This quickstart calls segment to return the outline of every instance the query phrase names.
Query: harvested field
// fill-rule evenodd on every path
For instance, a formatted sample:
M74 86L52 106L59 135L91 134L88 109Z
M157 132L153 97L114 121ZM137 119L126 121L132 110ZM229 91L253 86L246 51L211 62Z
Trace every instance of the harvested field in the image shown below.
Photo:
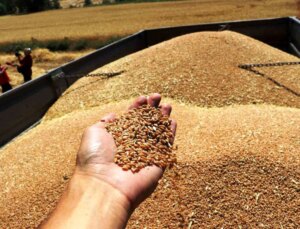
M247 226L251 228L265 227L270 228L299 228L300 192L300 161L299 157L300 137L300 112L298 108L277 107L268 105L250 105L208 109L182 104L174 100L167 100L173 107L173 117L180 123L175 144L180 145L177 152L178 165L175 169L167 171L157 190L133 215L128 228L178 228L191 226L195 228L230 227ZM74 168L75 158L83 129L99 120L106 112L113 111L119 113L127 107L129 100L117 103L112 103L98 107L72 113L39 125L14 141L0 151L0 204L5 207L0 209L0 228L34 227L38 225L54 207Z
M192 0L188 1L180 1L128 4L108 5L104 6L72 9L55 10L27 15L11 16L0 16L1 39L1 43L9 43L19 41L28 41L33 38L39 40L63 39L67 37L71 39L88 39L106 40L112 37L129 35L142 29L157 27L193 24L199 23L247 19L265 18L297 15L297 4L295 0L254 0L250 1L230 0L208 0L204 1L198 0Z
M104 80L94 77L86 77L81 79L68 89L59 101L55 103L46 115L45 120L61 116L73 111L83 109L142 94L148 94L154 91L183 102L190 103L205 107L220 107L235 104L258 104L263 103L295 107L300 107L300 98L265 78L238 67L241 64L278 62L285 61L300 61L297 57L293 56L246 36L232 32L227 31L223 32L203 32L190 34L178 37L125 57L107 65L92 73L102 73L123 72L121 75ZM294 75L299 66L288 66L289 71L284 75L285 81L289 82L287 86L297 87L298 83Z

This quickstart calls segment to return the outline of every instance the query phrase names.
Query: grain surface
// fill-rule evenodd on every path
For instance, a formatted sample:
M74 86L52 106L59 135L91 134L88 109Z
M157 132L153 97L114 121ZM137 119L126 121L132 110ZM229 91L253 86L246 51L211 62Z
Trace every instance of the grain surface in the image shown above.
M299 224L299 209L300 197L299 192L300 170L299 150L300 116L299 109L261 105L234 106L208 109L179 103L174 100L165 100L173 105L173 117L179 123L175 145L179 146L177 153L178 166L166 173L157 190L135 213L129 223L129 228L175 228L186 227L192 222L194 229L205 225L210 228L223 225L249 225L256 228L259 223L274 228L281 224L286 228ZM0 205L5 207L0 207L0 228L17 228L21 226L32 228L38 225L54 207L74 169L75 159L83 129L97 121L108 112L114 111L118 114L122 113L130 102L127 100L71 113L38 126L12 142L0 151Z
M124 72L120 75L106 80L102 80L96 77L89 77L83 78L76 82L52 108L46 113L45 121L73 111L83 109L142 94L148 94L154 91L177 100L205 107L221 107L234 104L258 104L263 103L295 107L300 107L300 98L283 88L278 86L271 81L246 70L239 68L239 64L264 63L286 61L299 61L299 58L290 55L251 38L232 32L227 31L223 32L205 32L189 34L164 42L118 60L99 69L94 72ZM297 71L298 66L291 66L287 68L296 70L286 71L284 77L288 82L290 77L294 77L293 72ZM290 80L289 86L298 82Z
M155 193L141 205L133 215L128 227L129 229L148 228L252 228L300 228L300 203L299 190L300 172L299 167L287 167L273 159L262 156L258 156L249 154L247 155L234 155L221 157L214 161L180 162L178 166L167 172L164 177Z
M250 38L231 32L208 32L192 34L176 38L116 61L98 70L102 72L114 72L125 71L120 76L104 80L93 78L84 78L75 83L48 112L44 121L0 150L0 206L6 206L0 208L0 228L35 228L53 209L73 173L76 155L84 128L98 121L107 112L122 113L134 96L155 91L159 92L165 97L172 97L165 100L173 105L173 117L179 123L175 143L179 148L176 152L178 165L172 170L167 171L154 194L140 206L129 221L128 228L290 228L299 228L300 217L300 104L299 97L263 77L237 67L240 64L299 61L299 59ZM298 65L263 71L286 86L298 91Z
M295 67L285 66L267 67L253 68L263 74L267 77L269 77L277 82L282 85L291 89L297 93L300 94L300 64L298 65L293 66Z

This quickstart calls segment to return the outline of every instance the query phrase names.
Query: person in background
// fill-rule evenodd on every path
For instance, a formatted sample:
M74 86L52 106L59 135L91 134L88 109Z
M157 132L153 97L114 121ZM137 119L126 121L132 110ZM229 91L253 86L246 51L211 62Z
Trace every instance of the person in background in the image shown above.
M33 62L31 54L31 49L29 48L25 48L24 51L24 55L26 56L22 57L22 55L18 52L15 53L15 54L18 59L20 65L17 65L17 68L18 72L22 74L24 79L24 82L27 82L31 80L32 78L32 68Z
M67 228L90 229L98 228L105 229L118 229L125 228L128 220L130 216L138 205L146 199L155 189L164 171L160 168L156 166L148 166L137 173L133 173L130 171L125 171L120 167L114 163L114 155L116 151L116 146L112 135L107 132L105 128L106 123L113 122L116 118L114 114L109 114L101 119L101 121L90 127L84 132L79 150L77 156L76 168L72 177L56 208L48 218L39 228L48 229L69 229ZM148 97L142 96L135 100L128 109L132 109L147 104L151 106L160 108L162 114L169 116L173 107L166 104L159 105L161 98L159 94L155 93ZM176 122L172 120L171 127L174 140L176 129Z
M2 88L2 93L6 92L12 89L12 87L10 83L9 82L10 80L8 75L6 71L7 67L3 66L2 67L0 63L0 84Z

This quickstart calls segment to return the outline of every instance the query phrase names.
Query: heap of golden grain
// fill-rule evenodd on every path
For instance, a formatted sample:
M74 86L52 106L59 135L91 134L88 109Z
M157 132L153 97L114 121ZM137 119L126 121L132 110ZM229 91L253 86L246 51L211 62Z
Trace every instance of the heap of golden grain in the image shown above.
M238 67L242 64L274 63L279 62L296 62L300 59L263 43L243 35L228 31L223 32L201 32L178 37L125 57L94 71L93 73L122 73L116 77L105 80L95 77L84 77L71 86L60 99L48 110L44 120L49 120L77 110L86 109L113 101L118 101L142 94L158 92L165 96L185 103L189 103L203 107L221 107L236 104L270 104L300 108L299 97L289 92L284 88L280 87L270 80ZM291 74L287 77L283 76L279 79L281 84L288 86L300 87L300 76L299 65L277 67L273 72L283 72L288 68ZM264 71L272 68L258 68Z
M135 95L157 91L164 95L163 101L173 105L172 117L179 123L174 144L180 146L176 152L177 164L172 170L167 170L156 191L133 214L128 224L129 228L300 228L300 124L300 98L268 79L238 68L238 64L284 61L299 61L299 59L247 37L229 32L192 34L176 38L114 62L98 70L102 72L126 71L119 76L105 80L94 78L84 78L75 83L49 111L41 124L22 135L2 149L0 153L0 204L5 207L0 208L0 228L17 228L21 225L27 228L34 228L52 211L72 174L82 133L86 127L98 121L100 117L111 111L122 114ZM295 90L299 88L299 72L296 65L273 68L259 68L267 75L277 80L282 84ZM284 78L279 71L285 74Z

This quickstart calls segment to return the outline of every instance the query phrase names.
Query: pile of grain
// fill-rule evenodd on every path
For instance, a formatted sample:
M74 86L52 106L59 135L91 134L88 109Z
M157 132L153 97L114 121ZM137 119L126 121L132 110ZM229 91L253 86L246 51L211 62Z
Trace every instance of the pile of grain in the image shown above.
M209 228L213 227L246 225L252 228L265 227L299 227L300 179L299 139L300 127L300 109L260 105L231 106L223 108L201 108L194 106L181 104L173 100L168 100L173 106L173 116L179 123L175 145L179 146L177 153L178 167L166 172L157 190L134 214L129 223L129 228L178 228L190 225L195 228L204 227ZM38 225L54 207L74 168L75 159L81 136L84 129L98 120L109 111L115 111L119 114L128 106L129 100L117 103L112 103L98 107L68 114L63 117L52 120L38 126L5 147L0 153L0 205L5 207L0 208L0 227L33 227Z
M129 228L214 228L246 228L296 228L300 227L300 124L300 98L285 88L299 91L299 65L256 69L278 81L282 86L277 85L269 79L239 68L240 64L277 62L282 61L299 61L299 59L250 38L231 32L204 32L179 37L118 60L98 70L102 72L124 72L120 76L104 80L93 78L84 78L75 83L48 112L44 122L15 140L0 151L0 205L5 207L0 208L0 228L34 227L38 225L55 206L74 169L76 155L83 130L100 119L105 114L112 111L120 114L127 106L132 96L157 91L171 99L167 99L173 106L173 116L179 124L175 144L180 147L176 152L178 164L173 170L167 171L160 183L157 190L133 215L129 223ZM281 107L273 105L282 105L291 107Z
M266 76L269 76L274 80L280 84L292 90L298 94L300 94L300 64L296 65L291 68L290 66L283 66L269 67L265 67L253 68Z
M249 155L236 155L221 157L213 161L204 161L185 163L179 163L177 168L171 170L166 173L157 190L150 199L146 200L134 214L129 224L128 228L189 228L300 228L300 173L299 166L286 166L262 155L263 156Z
M72 111L100 105L113 101L117 101L142 94L148 94L154 92L158 92L165 96L188 103L206 107L223 106L235 104L251 104L264 103L296 107L300 107L300 98L283 88L278 86L271 81L248 71L238 68L239 64L264 63L286 61L299 61L299 58L290 55L251 38L232 32L226 31L224 32L205 32L190 34L172 39L118 60L101 68L95 72L125 72L120 75L105 81L95 77L82 78L69 89L66 93L48 112L45 119L50 119L61 116ZM288 75L289 71L284 75L285 79L293 76ZM292 69L300 67L290 66L285 68Z
M133 172L137 172L146 167L154 165L164 169L176 163L176 156L172 153L173 135L171 129L171 120L166 116L162 114L159 108L150 107L149 104L133 109L123 114L122 116L106 126L108 132L112 134L117 147L117 151L114 160L116 164L117 164L125 170L130 170Z

